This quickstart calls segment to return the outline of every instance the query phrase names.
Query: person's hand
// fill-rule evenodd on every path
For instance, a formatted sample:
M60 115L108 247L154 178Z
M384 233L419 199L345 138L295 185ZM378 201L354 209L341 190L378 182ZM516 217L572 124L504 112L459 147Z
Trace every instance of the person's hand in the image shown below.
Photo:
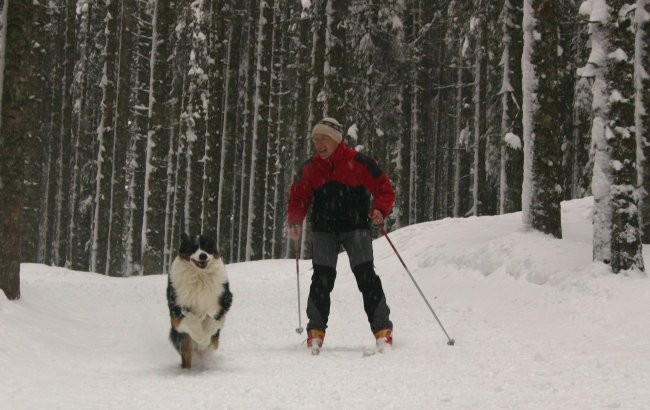
M295 225L291 225L289 228L288 232L290 239L296 241L300 238L302 230L302 226L297 224Z
M369 217L374 225L380 225L384 222L384 218L382 213L378 209L374 209L369 213Z

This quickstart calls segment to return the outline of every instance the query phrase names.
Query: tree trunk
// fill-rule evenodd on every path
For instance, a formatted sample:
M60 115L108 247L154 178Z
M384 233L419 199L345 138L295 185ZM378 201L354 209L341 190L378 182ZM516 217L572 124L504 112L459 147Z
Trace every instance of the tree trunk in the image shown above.
M281 135L276 133L279 120L279 112L280 106L276 99L280 94L278 77L280 68L279 59L281 53L280 46L282 26L280 24L280 0L275 0L272 15L270 62L269 90L266 116L268 127L268 134L265 149L266 153L264 177L264 197L263 201L264 207L262 221L262 250L261 255L262 259L273 259L275 240L275 222L277 207L277 198L278 188L276 182L280 172L279 149L278 143Z
M125 171L126 163L130 114L130 108L132 65L132 58L135 41L134 36L136 27L135 22L136 0L122 0L119 52L118 59L117 90L112 155L111 184L109 205L108 244L106 252L106 262L105 273L114 276L126 276L125 244L123 240L123 233L127 228L125 224L125 207L127 203L127 197L124 188L127 184Z
M227 50L225 56L224 79L224 83L221 126L221 149L219 163L219 170L217 200L217 209L216 236L217 246L223 255L230 253L230 248L234 245L227 237L225 233L234 222L230 217L231 205L234 198L226 188L234 185L234 176L225 172L232 169L233 158L232 153L232 142L234 139L230 133L231 93L232 84L231 80L235 74L232 68L234 50L235 34L237 27L232 19L228 28Z
M268 42L266 33L267 19L265 9L270 6L266 1L260 0L259 7L259 15L257 27L257 45L255 51L256 59L255 91L253 101L253 112L252 135L250 166L250 177L248 189L248 204L246 238L246 262L261 256L262 242L263 236L262 232L263 202L263 194L264 168L258 165L265 163L266 153L259 147L264 147L267 139L267 127L263 123L262 114L263 96L266 92L268 85L268 81L266 77L267 68Z
M29 2L13 1L9 2L5 1L3 5L3 13L2 25L6 27L6 32L1 45L5 67L0 79L3 84L2 90L0 124L0 207L0 286L9 300L20 299L20 275L21 247L23 232L22 219L26 188L24 181L31 176L25 173L26 166L30 165L38 146L33 141L35 133L33 127L34 121L33 102L29 100L32 93L30 78L31 65L33 5Z
M344 22L348 14L348 0L326 0L325 14L326 18L325 33L325 63L323 67L323 76L324 80L323 89L324 94L323 115L336 118L345 126L351 120L348 106L345 80L346 76L346 67L349 63L347 58L346 37L346 26Z
M93 228L93 234L91 242L90 271L99 273L98 269L105 269L106 263L105 257L108 244L108 235L107 228L109 221L110 175L106 174L112 169L112 156L113 138L112 131L114 124L114 109L116 92L115 87L115 71L117 44L117 0L106 0L106 24L105 29L106 39L104 50L103 79L101 85L103 92L101 107L101 118L97 133L97 167L95 180L96 184L95 189ZM109 273L104 270L103 273Z
M486 55L487 51L486 40L486 16L478 16L478 22L475 54L474 77L474 93L473 97L474 109L473 156L472 189L472 215L477 216L482 215L484 204L482 200L486 189L486 181L485 156L487 140L486 131L486 104L487 60ZM480 1L479 4L484 5Z
M124 230L122 228L122 241L124 249L124 276L130 276L141 273L141 232L143 216L144 189L146 152L146 139L148 123L148 108L150 73L150 59L153 15L149 11L146 4L138 2L134 38L133 62L131 70L133 79L133 84L130 94L130 104L133 108L132 118L127 129L128 135L128 148L126 153L125 174L126 196L123 211Z
M524 49L529 51L524 53L523 61L524 81L524 160L525 164L524 197L523 217L525 224L544 233L551 234L557 238L562 238L560 206L562 198L562 187L560 175L562 156L561 150L562 140L559 118L559 95L558 87L559 79L557 62L558 36L556 23L558 3L554 0L524 0Z
M142 274L157 274L163 272L163 254L165 233L162 231L165 226L165 211L167 184L167 159L169 138L168 133L171 114L166 109L166 99L170 89L170 84L168 68L168 59L170 55L170 46L169 39L175 16L173 9L175 3L169 0L156 0L154 11L150 71L148 117L149 121L146 150L146 162L141 245L142 265Z
M88 144L92 146L92 141L87 141L88 137L89 112L87 108L88 98L91 42L91 22L93 7L90 3L82 11L81 17L82 27L81 31L82 41L80 48L81 59L78 64L79 68L78 98L79 109L73 146L73 159L70 192L70 202L68 218L69 222L67 239L68 249L67 259L73 269L88 269L87 260L85 256L85 244L89 238L87 234L89 231L85 225L81 223L81 216L79 210L82 191L81 181L82 167L89 161L89 156L81 149Z
M624 0L608 0L607 4L611 10L611 15L606 24L606 28L611 45L604 77L610 89L608 116L606 123L607 140L611 149L612 157L612 189L610 193L612 204L612 253L611 266L614 273L624 270L634 269L640 271L644 270L637 198L636 142L634 97L635 93L634 80L634 44L633 14L624 12L629 4Z
M54 240L56 204L55 200L59 182L56 177L57 171L57 162L60 139L58 135L61 127L61 111L62 85L60 80L62 76L64 37L61 35L56 35L54 40L48 45L47 54L50 66L44 68L47 79L46 81L50 86L43 97L48 100L49 104L44 103L43 112L47 119L47 123L42 130L45 142L45 154L46 162L43 168L41 210L39 229L39 240L37 254L37 260L42 263L52 263L52 257L56 244ZM48 24L57 33L62 30L64 22L59 9L47 8Z
M635 76L636 91L635 95L636 113L635 124L637 139L637 166L639 170L639 202L642 237L643 244L650 244L650 134L650 13L650 0L637 0L635 13L637 26L635 44Z
M63 65L63 89L61 109L61 127L59 131L59 137L57 167L58 188L55 202L56 206L55 215L54 245L52 259L52 263L58 266L62 265L70 267L71 261L67 259L68 252L67 233L69 222L68 218L70 183L70 168L71 148L73 136L72 129L72 89L74 65L75 37L76 0L66 0L65 11L64 60Z
M237 186L239 198L236 204L237 225L235 229L234 241L236 245L236 258L233 253L235 261L243 261L246 254L246 228L247 224L246 213L248 201L247 196L248 192L247 188L250 177L248 166L250 162L249 157L251 133L251 101L254 90L253 81L256 72L255 67L252 63L255 55L254 39L255 35L254 22L253 18L247 18L243 26L243 45L240 69L239 81L243 86L239 96L238 107L239 107L237 124L242 124L241 136L238 140L238 159L234 165L234 173L239 176ZM254 0L250 0L247 4L247 15L252 15L253 4ZM238 194L233 192L235 198Z

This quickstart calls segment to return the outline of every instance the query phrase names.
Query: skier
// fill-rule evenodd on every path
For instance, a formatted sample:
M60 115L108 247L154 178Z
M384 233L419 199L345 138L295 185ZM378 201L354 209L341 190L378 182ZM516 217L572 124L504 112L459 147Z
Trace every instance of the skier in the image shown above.
M338 253L341 245L346 249L359 290L363 296L364 308L379 350L392 346L392 333L393 325L389 318L390 313L380 279L375 272L374 265L370 224L381 225L393 206L395 195L391 182L374 160L352 149L343 142L343 127L335 118L324 118L313 127L312 138L316 152L302 167L296 176L290 190L288 205L288 216L289 238L299 242L302 231L302 224L311 203L313 204L310 220L312 228L312 254L313 272L306 312L308 317L307 332L307 345L314 354L318 354L324 340L330 309L330 294L334 286Z

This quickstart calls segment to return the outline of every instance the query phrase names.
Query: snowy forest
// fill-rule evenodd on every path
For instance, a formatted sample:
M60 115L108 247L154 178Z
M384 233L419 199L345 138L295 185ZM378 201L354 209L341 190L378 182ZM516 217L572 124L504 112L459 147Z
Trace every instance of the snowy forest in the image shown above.
M121 277L167 272L181 232L204 233L216 238L225 262L291 257L295 250L286 237L286 199L295 172L312 153L311 127L324 116L336 117L345 127L345 143L375 158L394 183L398 201L387 222L390 229L443 218L491 215L522 211L523 224L561 239L560 201L594 196L594 260L610 264L613 272L630 269L644 270L642 243L650 243L649 163L650 97L650 0L236 0L2 0L0 164L0 283L10 299L16 292L17 263L35 262Z

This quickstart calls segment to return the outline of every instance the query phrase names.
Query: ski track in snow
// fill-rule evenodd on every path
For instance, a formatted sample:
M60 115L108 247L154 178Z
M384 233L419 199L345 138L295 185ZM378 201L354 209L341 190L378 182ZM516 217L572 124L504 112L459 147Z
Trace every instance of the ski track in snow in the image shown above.
M189 371L180 369L180 359L167 340L169 322L165 294L167 278L162 275L121 279L34 264L22 264L22 299L11 303L0 293L0 409L215 409L292 408L521 409L647 409L650 404L650 280L637 274L611 275L606 267L591 262L591 199L563 202L564 239L558 240L521 229L521 214L437 221L408 227L389 234L450 336L457 342L451 346L384 238L374 241L377 270L383 281L395 327L395 346L391 351L364 356L375 344L363 312L363 303L344 253L340 255L328 332L320 356L311 356L304 342L306 335L294 332L298 324L295 260L272 260L227 265L235 301L223 329L220 349ZM311 276L311 261L300 261L301 301L304 310ZM307 320L301 311L303 328Z

